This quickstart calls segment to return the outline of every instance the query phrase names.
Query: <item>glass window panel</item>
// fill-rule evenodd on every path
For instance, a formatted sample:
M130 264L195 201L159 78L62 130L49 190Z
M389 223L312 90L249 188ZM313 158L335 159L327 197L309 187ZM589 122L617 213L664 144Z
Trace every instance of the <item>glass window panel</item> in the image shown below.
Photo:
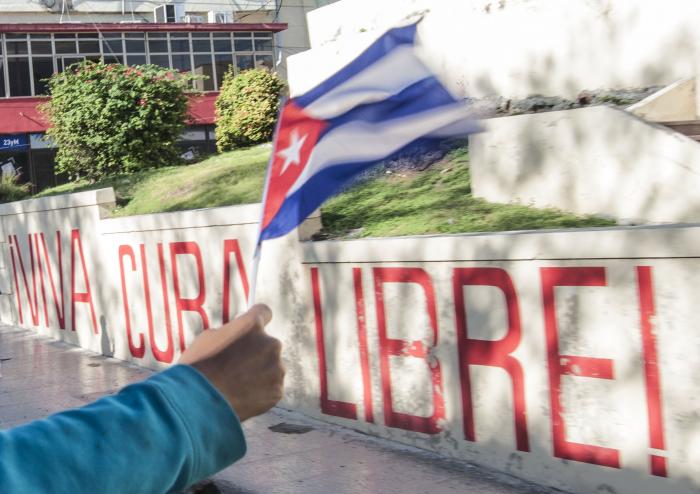
M78 44L80 53L100 53L100 48L99 41L95 40L93 41L79 40Z
M264 32L254 32L254 36L257 38L269 38L271 37L271 33L267 31L262 31Z
M12 96L31 96L31 88L29 66L29 59L26 57L21 57L19 58L12 58L8 59L8 70L10 94Z
M272 51L273 47L273 43L271 39L261 40L256 38L255 43L255 50L258 51Z
M148 45L150 53L168 53L168 44L167 40L149 40Z
M191 64L190 55L188 54L172 54L172 67L177 70L181 72L190 72L192 68Z
M167 33L152 32L147 34L149 39L161 38L165 38L167 37Z
M36 33L34 34L30 34L30 39L35 40L49 40L51 39L51 35L49 34L44 34Z
M252 37L252 32L235 32L234 34L234 38L248 38Z
M120 54L123 52L122 41L121 39L111 39L107 40L103 40L102 45L103 43L103 54Z
M71 65L84 61L85 57L63 57L58 59L58 70L63 71L67 69Z
M1 76L4 72L4 59L0 58L0 97L4 97L6 96L5 89L5 82L4 77Z
M125 33L124 36L128 39L139 39L143 40L145 37L145 33Z
M170 39L171 49L172 52L182 52L189 53L190 51L189 39Z
M31 45L32 53L33 55L40 54L52 54L52 45L50 41L32 41Z
M214 39L213 43L215 52L232 52L232 46L230 38L228 39Z
M97 33L78 33L78 38L81 39L99 39L99 34Z
M128 39L125 41L126 49L126 53L145 53L145 40L132 40Z
M208 32L195 32L191 34L193 38L204 38L208 39L210 37L210 33Z
M102 36L103 38L108 39L114 39L119 38L119 40L122 36L122 33L103 33Z
M128 65L145 65L146 63L146 56L144 55L138 55L128 54L127 57L127 61Z
M77 53L75 41L55 41L55 48L57 54L70 54Z
M194 58L195 75L202 76L207 76L207 79L195 81L195 85L198 90L206 91L210 91L214 90L214 76L211 56L207 55L195 55Z
M161 67L169 68L170 64L168 55L150 55L150 63L156 65L163 66Z
M26 41L6 41L7 48L7 52L9 55L22 54L28 54L28 46Z
M185 32L171 32L173 33L169 33L171 39L177 39L175 38L184 39L189 39L189 33Z
M253 41L249 39L236 39L234 40L235 44L235 50L238 51L252 51L253 49Z
M48 85L46 79L50 78L53 73L53 58L49 57L32 57L32 66L34 81L35 95L48 94Z
M233 56L230 54L215 54L216 78L217 83L217 87L221 88L223 83L224 75L232 68L233 62Z
M9 39L16 40L20 40L27 39L27 34L7 33L9 34L5 34L6 39L11 40Z
M251 55L236 55L236 67L239 72L245 70L252 69L254 65L253 56Z
M76 36L75 33L55 33L54 35L55 39L75 39Z
M108 64L123 64L124 62L124 58L122 55L118 55L108 54L104 53L104 62Z
M192 47L194 52L211 52L211 43L209 39L192 39Z
M272 70L274 66L273 59L272 55L256 55L256 68L266 68Z
M212 34L214 38L229 38L231 37L230 33L226 32L222 33L220 32L216 32Z

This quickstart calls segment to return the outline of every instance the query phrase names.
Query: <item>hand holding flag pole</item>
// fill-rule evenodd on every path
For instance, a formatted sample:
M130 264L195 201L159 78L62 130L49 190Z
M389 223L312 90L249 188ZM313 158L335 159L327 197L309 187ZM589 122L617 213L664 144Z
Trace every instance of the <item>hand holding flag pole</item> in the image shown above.
M263 241L284 236L296 228L325 201L340 191L362 173L399 153L419 144L424 147L437 144L446 138L462 136L480 131L480 127L469 117L465 103L451 95L448 91L417 55L417 27L420 20L389 30L346 66L308 92L290 99L284 104L279 118L264 188L260 228L253 259L248 306L255 304L256 283Z

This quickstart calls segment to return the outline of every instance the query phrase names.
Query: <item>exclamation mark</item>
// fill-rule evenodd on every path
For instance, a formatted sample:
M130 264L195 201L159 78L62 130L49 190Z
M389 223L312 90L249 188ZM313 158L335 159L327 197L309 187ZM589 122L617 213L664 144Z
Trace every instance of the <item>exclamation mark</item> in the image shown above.
M637 266L637 273L639 296L640 315L644 360L644 366L646 390L648 418L650 454L650 470L653 475L667 478L667 468L661 400L661 390L655 330L655 314L654 297L652 283L652 272L650 266Z

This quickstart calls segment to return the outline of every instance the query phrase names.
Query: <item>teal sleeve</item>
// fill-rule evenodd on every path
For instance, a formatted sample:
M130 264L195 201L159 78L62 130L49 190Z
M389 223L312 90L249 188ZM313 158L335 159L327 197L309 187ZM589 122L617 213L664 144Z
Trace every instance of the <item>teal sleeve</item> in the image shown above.
M202 374L191 366L177 365L142 382L128 386L115 395L101 399L82 408L66 411L26 425L0 432L0 493L103 493L138 493L151 494L181 491L190 485L211 475L243 457L246 450L245 438L238 418L225 399Z

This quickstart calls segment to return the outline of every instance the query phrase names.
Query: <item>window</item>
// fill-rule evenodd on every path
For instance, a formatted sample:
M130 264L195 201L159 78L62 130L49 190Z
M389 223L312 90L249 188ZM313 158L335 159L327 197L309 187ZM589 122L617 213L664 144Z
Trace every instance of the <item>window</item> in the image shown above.
M207 52L211 52L211 42L209 33L193 33L192 46L193 51L197 53Z
M207 91L219 89L227 72L234 69L238 72L256 67L274 68L274 43L272 34L264 31L250 32L169 32L130 32L40 33L32 34L4 33L4 44L0 42L0 97L27 96L47 93L47 85L45 81L55 71L63 71L73 64L87 60L103 60L107 63L127 63L131 65L153 64L187 73L191 72L204 77L193 84L200 90Z
M177 70L181 72L191 72L192 69L190 57L190 54L172 54L172 68Z
M240 51L252 51L253 49L253 43L252 39L235 39L234 41L235 47L235 51L239 52Z
M103 53L107 58L107 55L112 55L113 57L117 57L123 54L123 50L122 37L121 33L103 33L102 48Z
M145 54L146 50L145 35L142 33L125 33L125 49L127 53L141 54Z
M214 33L213 45L215 52L222 52L231 53L232 49L231 37L229 33Z
M148 38L148 48L150 53L168 53L168 44L165 33L149 33Z
M254 66L253 55L236 55L236 67L239 72L242 71L252 69Z
M150 63L152 64L161 66L166 68L170 68L170 63L169 56L167 55L150 55Z
M41 55L43 54L48 55L52 55L53 51L52 48L52 44L50 40L48 41L32 41L31 44L32 55Z
M79 52L82 54L96 53L100 53L100 45L98 40L79 40L78 43L79 48Z
M216 82L216 87L221 88L225 74L232 68L233 64L233 56L230 54L215 54Z
M53 57L32 57L32 69L34 81L34 94L48 94L48 87L46 79L50 78L54 71Z
M198 90L205 91L211 91L215 89L214 74L211 55L198 55L194 55L194 68L195 66L194 74L200 76L206 76L207 78L203 80L199 80L195 81L195 85Z
M126 64L134 66L135 65L144 65L147 63L145 53L144 55L138 54L127 54Z
M190 53L189 33L171 33L170 38L171 36L170 43L171 47L171 51L175 53Z
M8 68L9 82L10 96L32 96L30 73L29 70L29 57L10 57L8 60Z
M7 41L7 51L8 55L22 55L28 53L28 45L26 41Z
M255 62L256 68L265 68L271 71L274 67L273 59L272 55L262 55L256 54L255 58Z

